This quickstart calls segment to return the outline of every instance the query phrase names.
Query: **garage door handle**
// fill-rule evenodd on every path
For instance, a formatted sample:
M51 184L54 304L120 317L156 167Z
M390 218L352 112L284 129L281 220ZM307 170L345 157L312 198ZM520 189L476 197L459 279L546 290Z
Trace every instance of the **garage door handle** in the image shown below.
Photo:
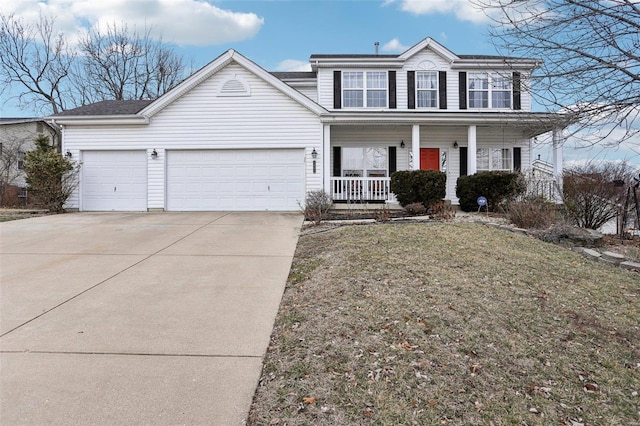
M114 192L116 192L116 186L114 186Z
M268 191L270 191L270 186L268 186Z

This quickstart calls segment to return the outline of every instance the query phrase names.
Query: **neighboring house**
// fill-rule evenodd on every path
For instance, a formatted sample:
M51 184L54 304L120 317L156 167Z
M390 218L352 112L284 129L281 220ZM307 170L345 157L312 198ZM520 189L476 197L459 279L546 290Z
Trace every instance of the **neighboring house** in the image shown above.
M554 132L554 176L562 174L561 131L566 124L564 115L531 112L531 97L527 88L531 71L539 64L538 60L492 56L456 55L429 37L399 55L311 55L311 72L269 72L230 49L155 101L107 101L68 111L49 117L63 129L63 151L82 164L80 184L67 207L82 210L298 210L308 191L324 189L336 203L395 203L389 188L390 174L399 169L436 169L447 173L446 199L457 205L455 190L457 177L483 170L529 169L531 162L531 138L546 132Z
M41 135L45 135L53 139L55 132L50 125L41 118L0 118L0 205L7 206L23 205L26 201L26 186L24 168L24 158L26 153L34 148L36 138Z

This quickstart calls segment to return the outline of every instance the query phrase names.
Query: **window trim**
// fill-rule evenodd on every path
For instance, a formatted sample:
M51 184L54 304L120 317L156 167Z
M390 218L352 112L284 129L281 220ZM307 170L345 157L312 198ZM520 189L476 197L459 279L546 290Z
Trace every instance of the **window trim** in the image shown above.
M389 74L387 70L350 69L341 71L341 105L342 109L389 109ZM361 106L345 106L345 91L362 91L362 99L363 101ZM345 88L345 78L348 73L362 73L362 88ZM368 96L367 98L368 91L383 91L385 92L382 98L385 102L385 106L368 106L367 104ZM385 88L377 88L369 87L367 75L369 73L380 73L384 76Z
M369 145L365 146L350 146L342 147L341 160L341 177L371 177L370 172L379 172L384 171L385 175L384 177L389 177L389 147L385 146ZM366 157L366 150L372 148L383 149L385 153L385 169L371 169L367 168ZM346 150L360 150L363 163L363 169L357 169L349 168ZM356 172L360 172L359 176Z
M440 82L440 73L436 70L415 70L415 105L416 109L426 109L430 110L439 109L440 105L440 96L439 92ZM419 73L427 74L428 73L435 74L436 79L435 80L436 82L435 89L418 89ZM418 95L420 91L426 92L431 91L435 92L435 106L420 106L419 101L420 99Z
M507 148L499 146L489 146L487 147L481 147L476 149L476 167L478 172L483 171L513 171L514 162L513 157L513 147L509 147ZM488 158L488 168L482 168L479 156L480 152L487 150ZM494 164L494 153L497 151L501 151L500 167L496 167ZM509 168L503 168L502 166L507 158L509 162ZM504 157L504 151L507 151L508 157Z
M489 109L498 110L513 110L513 98L514 88L513 79L506 73L502 73L498 71L471 71L467 73L466 91L467 97L467 108L475 110L485 110ZM470 85L473 75L482 75L486 76L487 85L487 89L471 89ZM477 92L487 92L487 106L472 106L473 100L472 94ZM501 107L494 107L494 93L508 93L508 97L507 98L509 105ZM509 87L508 91L495 89L493 88L494 80L494 76L497 76L509 83Z

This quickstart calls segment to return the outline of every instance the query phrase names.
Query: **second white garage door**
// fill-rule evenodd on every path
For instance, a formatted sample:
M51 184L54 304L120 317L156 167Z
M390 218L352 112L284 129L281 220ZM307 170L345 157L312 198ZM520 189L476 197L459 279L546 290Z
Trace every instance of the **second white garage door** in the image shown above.
M223 210L256 211L271 210L278 211L299 210L299 204L304 198L304 151L300 149L263 149L261 150L188 150L167 152L167 209L174 211L208 211Z

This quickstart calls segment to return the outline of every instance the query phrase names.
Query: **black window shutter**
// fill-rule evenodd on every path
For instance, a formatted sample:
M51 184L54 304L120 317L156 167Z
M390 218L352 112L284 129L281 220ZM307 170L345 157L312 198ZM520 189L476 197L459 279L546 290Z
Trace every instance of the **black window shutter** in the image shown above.
M389 71L388 73L389 87L389 108L392 109L396 109L397 107L396 94L396 71Z
M408 71L407 73L408 91L408 109L415 109L416 105L415 104L415 71Z
M459 72L459 109L467 109L467 72Z
M389 167L388 165L389 172L389 176L397 170L397 154L396 147L391 145L388 149L388 153Z
M513 110L521 110L521 76L520 72L513 72Z
M438 88L439 92L439 109L447 109L447 90L446 71L439 71L439 86Z
M341 109L341 91L342 93L341 84L341 71L334 71L334 109Z
M513 150L513 169L516 170L521 170L521 148L516 146Z
M333 176L336 177L342 176L341 175L342 170L341 165L341 148L334 145L333 150Z
M461 147L459 148L460 152L460 176L466 176L468 172L467 165L467 154L468 150L467 147Z

